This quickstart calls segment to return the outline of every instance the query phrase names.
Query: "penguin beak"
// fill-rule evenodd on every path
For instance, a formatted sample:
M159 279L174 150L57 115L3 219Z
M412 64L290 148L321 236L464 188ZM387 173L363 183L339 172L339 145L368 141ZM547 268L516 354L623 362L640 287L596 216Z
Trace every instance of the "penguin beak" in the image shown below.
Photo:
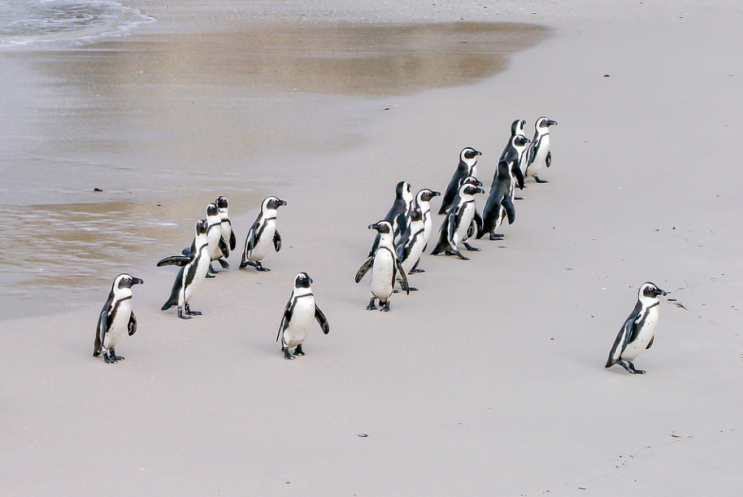
M548 120L546 124L549 126L555 125L559 124L556 121L552 120Z
M279 200L278 204L281 206L286 206L287 204L287 202L283 200Z
M480 156L478 155L482 155L483 154L479 151L475 151L475 155Z
M138 278L132 278L132 285L138 284L142 284L145 282L142 279Z
M432 194L432 196L440 196L441 194L441 193L437 191L433 191Z
M374 223L376 224L372 224L368 226L368 229L375 229L375 230L379 227L378 223Z
M665 296L669 293L659 288L656 288L656 290L654 290L654 292L656 296Z
M481 188L478 187L476 191L476 193L485 193L485 190Z

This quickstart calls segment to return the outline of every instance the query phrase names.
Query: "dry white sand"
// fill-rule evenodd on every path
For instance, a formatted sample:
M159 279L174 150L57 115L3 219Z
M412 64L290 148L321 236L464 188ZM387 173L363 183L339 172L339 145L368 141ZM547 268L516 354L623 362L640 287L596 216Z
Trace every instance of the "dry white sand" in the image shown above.
M719 0L696 5L648 2L569 15L553 4L528 3L547 12L537 20L556 29L554 37L515 57L508 72L476 85L368 102L363 144L349 150L306 157L307 172L274 192L290 203L278 213L285 249L266 258L269 274L233 270L207 282L192 306L205 314L186 323L160 310L172 284L172 271L149 272L133 297L141 329L118 347L127 360L111 367L91 357L95 321L108 289L102 288L99 302L68 314L3 321L0 348L0 495L407 495L735 495L743 486L739 463L743 454L739 299L741 266L736 228L741 209L737 138L741 135L740 6ZM356 286L352 280L374 236L365 227L384 215L392 201L396 182L404 178L417 188L446 186L463 145L483 150L479 175L488 183L514 118L534 120L542 114L555 119L552 168L542 175L549 185L529 184L504 242L473 242L484 250L468 261L426 256L421 264L428 272L410 277L419 293L393 296L391 313L367 312L368 279ZM603 365L618 328L634 304L637 287L646 279L658 283L687 308L663 303L656 344L636 361L648 374L636 377ZM332 327L328 337L315 328L306 343L306 357L284 362L274 338L295 273L306 270L315 280L314 292ZM244 237L254 211L233 219L239 238ZM522 21L527 17L513 10L498 19ZM584 2L569 2L578 11Z

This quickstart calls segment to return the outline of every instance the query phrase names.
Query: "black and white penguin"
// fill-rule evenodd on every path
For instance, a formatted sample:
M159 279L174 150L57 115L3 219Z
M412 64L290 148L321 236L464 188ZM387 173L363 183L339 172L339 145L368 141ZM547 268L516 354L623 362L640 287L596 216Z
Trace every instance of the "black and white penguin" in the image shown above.
M413 269L418 263L423 253L426 244L425 237L425 228L420 208L414 207L411 213L411 222L409 228L397 243L397 255L404 273L411 274ZM410 291L415 291L418 289L410 287Z
M559 124L555 121L545 117L540 117L535 124L535 135L528 149L526 158L522 172L524 178L533 177L537 183L547 183L547 181L539 178L538 175L544 165L550 168L551 162L549 127Z
M410 183L401 180L396 187L396 197L392 207L383 219L390 222L393 227L393 232L395 238L401 235L407 230L409 219L410 210L412 209L413 197ZM370 257L375 253L379 243L380 235L378 234L375 238L373 245L368 254Z
M207 234L208 226L206 220L201 220L196 223L195 232L195 250L188 256L179 255L165 258L158 262L157 266L175 265L181 268L174 282L170 298L163 306L161 310L165 310L177 305L178 318L189 319L194 315L199 315L203 313L190 310L190 301L195 291L206 277L211 264L211 260L208 250L208 243Z
M466 147L460 153L460 160L457 168L444 194L439 212L439 214L443 214L447 212L452 205L454 205L454 200L464 179L469 176L477 176L477 157L482 153L470 147Z
M659 314L659 296L668 295L665 291L657 287L654 283L646 282L640 288L638 292L638 300L632 312L627 319L618 334L605 365L606 369L618 363L630 373L635 374L645 374L643 370L636 369L633 362L642 351L651 347L653 342Z
M464 260L470 259L461 254L458 249L458 244L468 237L467 233L471 228L472 223L475 217L476 208L474 195L480 193L484 193L483 189L472 184L464 184L460 187L459 194L459 202L450 209L440 229L438 245L433 250L432 255L436 255L443 252L447 255L455 255ZM467 250L480 250L473 247L467 246Z
M124 357L116 355L115 348L125 334L131 336L137 331L137 320L131 308L132 291L131 286L138 284L144 284L143 280L127 274L119 274L114 281L106 302L103 307L99 317L94 346L93 356L98 357L102 351L105 362L110 364L124 359Z
M515 120L511 126L511 134L509 138L508 142L503 151L501 155L499 160L508 160L512 158L514 154L519 155L513 148L513 139L518 136L525 136L524 130L526 122L525 120Z
M266 255L272 244L276 252L280 251L282 244L282 239L276 227L277 209L282 206L286 206L287 202L274 196L268 196L262 203L260 212L248 233L246 239L240 267L242 269L248 266L254 267L259 271L270 271L270 269L263 267L261 261Z
M524 126L527 121L521 120L517 120L512 124L511 129L512 134L507 145L506 145L499 160L514 164L510 172L511 178L511 196L513 196L514 187L517 186L522 190L524 187L524 179L522 171L522 163L526 160L527 145L531 142L523 133ZM496 184L498 171L496 167L491 187Z
M502 159L498 165L496 175L487 200L483 213L483 219L482 230L477 236L478 239L482 238L486 233L490 233L489 240L498 240L504 236L494 233L502 223L504 219L508 219L509 224L513 223L515 219L515 209L512 196L513 188L511 172L515 163L514 161L508 162Z
M439 192L428 189L421 189L416 195L413 206L414 210L416 208L420 209L424 228L423 238L424 242L423 250L425 253L432 231L432 219L430 202L432 198L442 195ZM426 271L417 267L420 260L418 261L409 272L409 274Z
M285 359L293 360L295 356L305 356L302 345L308 334L313 318L318 322L324 334L329 334L329 324L323 312L317 307L311 286L312 280L307 273L302 272L295 277L293 291L285 309L277 337L277 341L281 340L281 344ZM293 356L289 349L296 347Z
M368 258L360 268L355 276L355 280L357 284L371 268L372 272L371 281L371 300L366 310L376 310L375 300L379 299L382 311L386 312L390 310L389 298L393 294L395 282L398 277L402 280L402 288L409 294L409 289L406 274L401 265L396 253L393 240L394 236L392 225L389 221L383 220L371 225L367 228L376 230L381 235L379 245L374 255Z
M218 208L218 213L220 220L222 241L218 246L218 261L224 269L228 269L229 265L226 259L229 256L230 252L236 248L236 237L233 231L228 211L229 207L228 198L221 196L214 201Z
M220 260L224 252L230 253L228 246L222 237L222 230L221 219L219 213L219 209L216 203L209 203L206 208L207 236L208 250L210 261ZM195 238L190 247L183 249L182 254L189 258L194 251L196 246ZM206 277L213 278L216 273L212 268L210 263L209 270ZM220 261L220 265L225 266Z

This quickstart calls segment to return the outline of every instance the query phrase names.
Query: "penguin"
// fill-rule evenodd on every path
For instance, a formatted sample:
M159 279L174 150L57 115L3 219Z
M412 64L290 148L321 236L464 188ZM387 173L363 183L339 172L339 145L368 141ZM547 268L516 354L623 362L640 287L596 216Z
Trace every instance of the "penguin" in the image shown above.
M438 213L440 215L446 213L452 205L455 205L454 200L463 180L469 176L477 176L476 163L477 165L477 157L482 153L470 147L466 147L460 153L460 160L457 168L451 180L443 197L442 204Z
M513 223L515 219L515 209L512 196L513 188L511 172L516 161L508 162L504 160L500 160L498 165L495 179L490 191L483 213L483 220L482 229L477 236L478 239L482 238L486 233L490 233L489 240L496 240L502 239L503 235L493 233L501 224L507 216L509 224Z
M218 214L221 221L221 231L222 243L219 244L218 251L218 255L221 254L218 260L223 269L227 269L230 267L226 259L229 255L231 251L235 250L236 246L236 238L229 217L228 211L229 205L228 200L225 196L220 196L214 202L218 208Z
M459 190L460 201L450 209L440 229L438 245L433 250L432 255L436 255L444 251L446 255L455 255L464 260L470 259L461 254L458 249L459 243L467 237L467 232L470 228L475 216L476 209L474 195L478 193L484 193L484 190L478 186L470 184L463 184ZM474 247L467 247L470 251Z
M176 265L181 267L173 286L169 300L160 309L164 311L177 305L178 318L189 319L194 315L201 315L201 312L191 310L189 304L194 293L206 276L211 263L211 259L208 250L207 232L208 228L207 221L202 219L196 223L195 233L195 249L188 257L183 255L167 257L158 262L156 266Z
M124 273L117 276L113 283L107 299L100 314L95 339L93 356L98 357L102 351L105 362L109 364L115 363L126 358L116 355L115 348L126 332L130 336L134 335L137 329L137 320L131 308L132 286L138 284L144 284L143 280Z
M519 189L524 189L524 179L521 167L526 157L527 146L530 142L523 132L526 121L522 120L518 120L513 122L511 129L512 134L500 157L499 161L513 162L513 167L511 171L511 196L513 196L514 187L518 185ZM491 187L496 184L498 171L496 167Z
M396 198L391 208L384 219L392 224L395 238L407 231L409 214L412 208L412 204L414 199L411 190L411 184L405 181L400 181L396 187ZM368 257L373 256L378 246L380 238L378 233L369 252Z
M412 274L412 270L418 263L425 247L425 228L420 208L414 207L411 213L411 223L409 228L397 243L397 257L405 274ZM410 287L410 291L417 291L416 288Z
M434 197L441 195L440 192L427 189L422 189L417 193L414 201L413 208L418 208L421 212L422 219L424 226L424 231L423 235L424 243L423 251L426 252L432 229L432 224L430 200ZM426 272L422 269L417 268L420 258L408 273L409 274L420 272Z
M477 237L482 231L482 217L476 207L475 209L474 216L469 228L467 230L463 239L461 240L466 249L472 251L479 251L480 249L472 247L468 242L469 239ZM469 176L462 181L462 185L467 184L473 185L478 187L482 187L483 183L473 176ZM459 204L460 200L459 194L457 194L452 205L455 206Z
M550 167L551 163L551 159L549 129L550 126L559 124L557 122L545 117L540 117L535 124L535 135L528 149L523 171L522 172L524 178L533 177L537 183L547 183L547 181L539 178L538 175L543 165Z
M294 289L284 311L276 341L281 340L282 351L285 359L290 360L297 356L305 355L302 345L307 336L313 318L318 322L324 334L329 334L329 324L324 314L316 304L311 287L312 280L307 273L303 272L296 275L294 282ZM296 347L293 356L289 349Z
M631 374L645 374L644 370L636 369L633 362L642 351L651 347L653 342L659 314L659 296L666 296L667 292L657 287L654 283L646 282L639 289L637 302L633 310L620 330L613 345L606 363L604 367L609 368L615 364L619 364Z
M367 228L376 230L381 235L379 245L374 255L368 258L360 268L355 276L355 280L357 284L371 268L372 272L371 281L371 300L366 310L376 310L375 300L378 299L381 306L381 311L388 312L390 308L389 298L393 294L395 282L398 277L402 280L401 287L409 294L409 288L405 271L403 270L394 247L393 239L394 235L392 225L389 221L382 220L377 223L371 225Z
M282 239L276 227L277 209L282 206L286 206L287 202L274 196L268 196L262 203L260 212L250 229L246 238L242 259L240 266L241 269L250 266L254 267L259 271L270 271L270 269L263 267L261 262L267 253L272 243L276 252L280 251L282 244Z
M229 255L229 248L227 244L223 239L222 235L221 220L219 213L219 209L216 203L211 203L206 206L207 219L206 217L207 227L207 240L208 244L207 248L210 259L209 269L206 278L213 278L216 273L211 266L211 261L219 260L225 252ZM183 249L182 254L188 258L195 250L196 239L195 238L190 247ZM220 260L220 265L224 266Z

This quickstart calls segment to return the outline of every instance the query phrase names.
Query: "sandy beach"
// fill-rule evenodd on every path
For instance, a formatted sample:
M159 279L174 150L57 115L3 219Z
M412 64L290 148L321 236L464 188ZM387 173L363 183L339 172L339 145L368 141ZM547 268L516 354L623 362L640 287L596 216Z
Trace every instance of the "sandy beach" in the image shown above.
M672 1L596 7L592 2L494 2L462 7L447 2L367 5L328 1L307 2L301 10L284 3L222 1L216 6L196 1L189 9L151 0L134 5L155 19L124 38L62 50L26 50L0 54L12 71L2 88L15 88L5 119L19 123L1 143L4 209L14 223L29 204L37 221L46 213L71 230L90 228L90 240L76 238L68 245L81 269L15 282L8 266L40 264L57 256L32 229L28 244L9 227L2 228L3 254L2 266L6 289L0 335L0 495L346 495L351 496L736 495L743 487L738 464L743 454L741 342L739 308L741 262L735 221L742 215L735 141L741 130L740 5L721 0L681 6ZM391 313L366 312L370 281L352 282L374 238L366 226L382 218L392 203L397 181L444 191L464 145L481 149L480 179L488 186L514 119L526 118L529 135L541 115L554 118L552 167L541 175L549 184L528 183L503 241L477 240L470 261L425 255L411 283L421 291L392 296ZM229 258L234 268L204 283L192 306L205 314L186 322L161 309L176 272L154 264L187 244L206 204L221 194L228 196L240 246L264 196L274 193L287 201L277 221L285 246L264 260L271 272L238 271L240 249ZM664 300L655 345L636 360L644 377L602 367L617 332L634 305L639 285L653 280L683 307ZM133 295L140 330L116 349L126 360L111 367L91 356L96 319L115 275L124 270L144 279ZM286 362L274 340L295 273L309 272L317 300L331 324L327 337L315 326L305 344L306 356ZM243 71L215 52L200 55L200 39L205 47L273 46L238 33L270 33L280 25L285 36L276 54L257 52L247 62L263 61L240 103L235 97ZM333 46L315 70L311 96L291 97L303 66L289 64L292 54L319 54L327 45L311 45L299 26L353 39ZM33 184L19 167L56 157L77 172L51 181L32 201L12 197ZM362 32L371 39L373 63L395 67L375 82L358 66L333 62L363 51ZM73 292L76 304L34 307L33 289ZM531 23L529 40L481 30L483 23ZM76 70L107 63L117 57L116 84ZM157 78L138 81L138 71L165 65ZM104 230L111 211L125 229ZM94 180L112 183L96 198ZM270 119L258 125L245 109ZM495 54L493 42L509 45L504 54ZM49 93L27 93L17 81ZM210 155L220 160L206 167L200 160Z

